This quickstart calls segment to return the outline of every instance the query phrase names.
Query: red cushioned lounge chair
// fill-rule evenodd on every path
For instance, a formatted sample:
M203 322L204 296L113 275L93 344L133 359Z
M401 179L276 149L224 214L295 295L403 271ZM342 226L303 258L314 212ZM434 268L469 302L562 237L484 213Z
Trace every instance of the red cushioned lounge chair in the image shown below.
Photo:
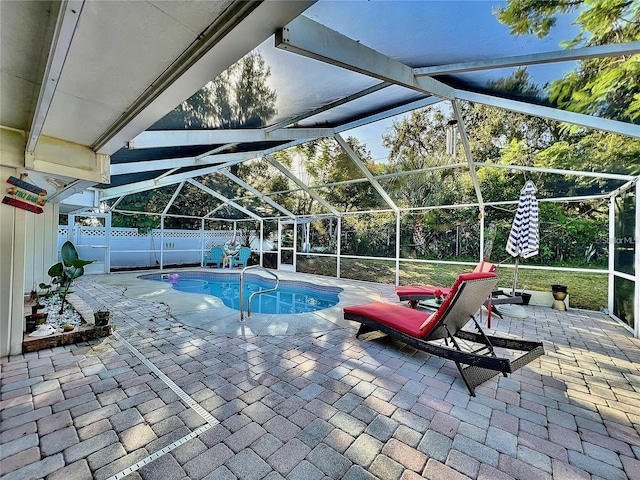
M410 306L414 308L417 307L419 301L433 298L439 295L446 296L450 293L451 289L447 287L415 285L410 285L408 286L399 286L395 288L396 293L401 301L409 301ZM477 264L472 273L486 273L495 272L496 268L495 264L488 262L482 261Z
M496 375L512 373L545 353L541 343L486 335L480 326L475 316L497 283L497 276L493 273L468 273L459 276L441 306L433 313L423 311L396 304L374 303L344 308L344 318L361 323L357 336L376 331L380 331L417 349L455 362L470 393L475 396L475 387ZM496 355L494 347L523 351L524 354L517 358L503 358ZM470 321L478 333L461 330ZM476 344L468 348L466 342L471 342ZM436 343L435 340L445 340Z

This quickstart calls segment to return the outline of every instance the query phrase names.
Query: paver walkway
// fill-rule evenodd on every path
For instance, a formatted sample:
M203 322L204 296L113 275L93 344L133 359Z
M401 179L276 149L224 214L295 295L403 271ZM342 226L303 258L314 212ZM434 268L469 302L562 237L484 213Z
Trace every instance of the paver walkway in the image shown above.
M95 276L85 276L77 281L78 294L93 306L108 304L115 317L116 334L98 341L1 359L0 468L3 479L149 479L368 479L552 479L640 479L640 343L617 323L596 312L573 311L559 312L544 307L526 307L530 315L526 320L493 319L492 330L544 340L546 355L506 378L499 376L477 388L477 397L470 397L452 364L387 340L362 341L354 338L355 327L286 336L228 336L177 323L163 305L123 297L123 287L97 284Z

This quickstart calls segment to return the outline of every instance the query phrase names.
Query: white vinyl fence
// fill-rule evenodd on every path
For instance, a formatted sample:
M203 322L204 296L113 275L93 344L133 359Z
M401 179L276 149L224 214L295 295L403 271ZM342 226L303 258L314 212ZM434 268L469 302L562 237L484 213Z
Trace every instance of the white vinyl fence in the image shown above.
M104 227L77 226L70 231L68 226L58 226L58 251L66 240L70 240L76 245L80 258L101 263L107 262L109 266L107 270L123 268L149 268L161 265L186 265L200 264L203 256L213 245L222 245L232 238L233 232L228 230L212 230L206 231L155 229L147 233L139 233L136 228L123 228L113 227L108 230ZM238 230L238 236L242 233Z

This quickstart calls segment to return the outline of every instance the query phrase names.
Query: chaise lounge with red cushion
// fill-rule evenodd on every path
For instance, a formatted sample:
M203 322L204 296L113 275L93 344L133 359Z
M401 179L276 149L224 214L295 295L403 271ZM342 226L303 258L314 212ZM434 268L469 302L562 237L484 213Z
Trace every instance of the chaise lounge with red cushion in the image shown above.
M401 301L408 301L411 306L415 308L419 301L436 297L441 295L446 297L452 289L448 287L425 285L410 285L408 286L396 286L395 291ZM492 263L484 261L480 261L473 270L473 273L491 273L495 272L497 266Z
M544 354L543 343L485 335L475 316L497 283L496 273L467 273L458 277L440 307L432 313L400 305L377 302L364 305L344 307L344 318L361 323L356 337L371 332L380 331L415 348L436 356L455 362L471 395L475 396L475 387L496 375L511 373ZM523 351L524 354L516 358L503 358L497 356L494 347ZM468 322L476 329L477 333L462 329ZM466 342L477 344L468 348Z

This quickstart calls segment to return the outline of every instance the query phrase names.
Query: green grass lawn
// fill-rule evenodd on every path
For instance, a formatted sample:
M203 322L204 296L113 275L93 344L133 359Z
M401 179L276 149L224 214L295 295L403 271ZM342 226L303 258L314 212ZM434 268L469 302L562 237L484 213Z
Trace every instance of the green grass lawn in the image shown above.
M598 311L607 305L607 275L586 273L560 272L545 270L528 270L520 268L518 275L518 290L551 291L551 284L562 284L568 287L571 307ZM462 268L457 265L415 263L401 262L400 285L418 284L450 286L460 272L471 271L473 267ZM341 277L346 278L394 285L395 279L395 262L379 260L341 259ZM330 276L335 276L335 259L326 257L316 257L308 258L300 256L297 262L298 271ZM500 288L511 289L513 280L513 268L503 268L498 270Z

